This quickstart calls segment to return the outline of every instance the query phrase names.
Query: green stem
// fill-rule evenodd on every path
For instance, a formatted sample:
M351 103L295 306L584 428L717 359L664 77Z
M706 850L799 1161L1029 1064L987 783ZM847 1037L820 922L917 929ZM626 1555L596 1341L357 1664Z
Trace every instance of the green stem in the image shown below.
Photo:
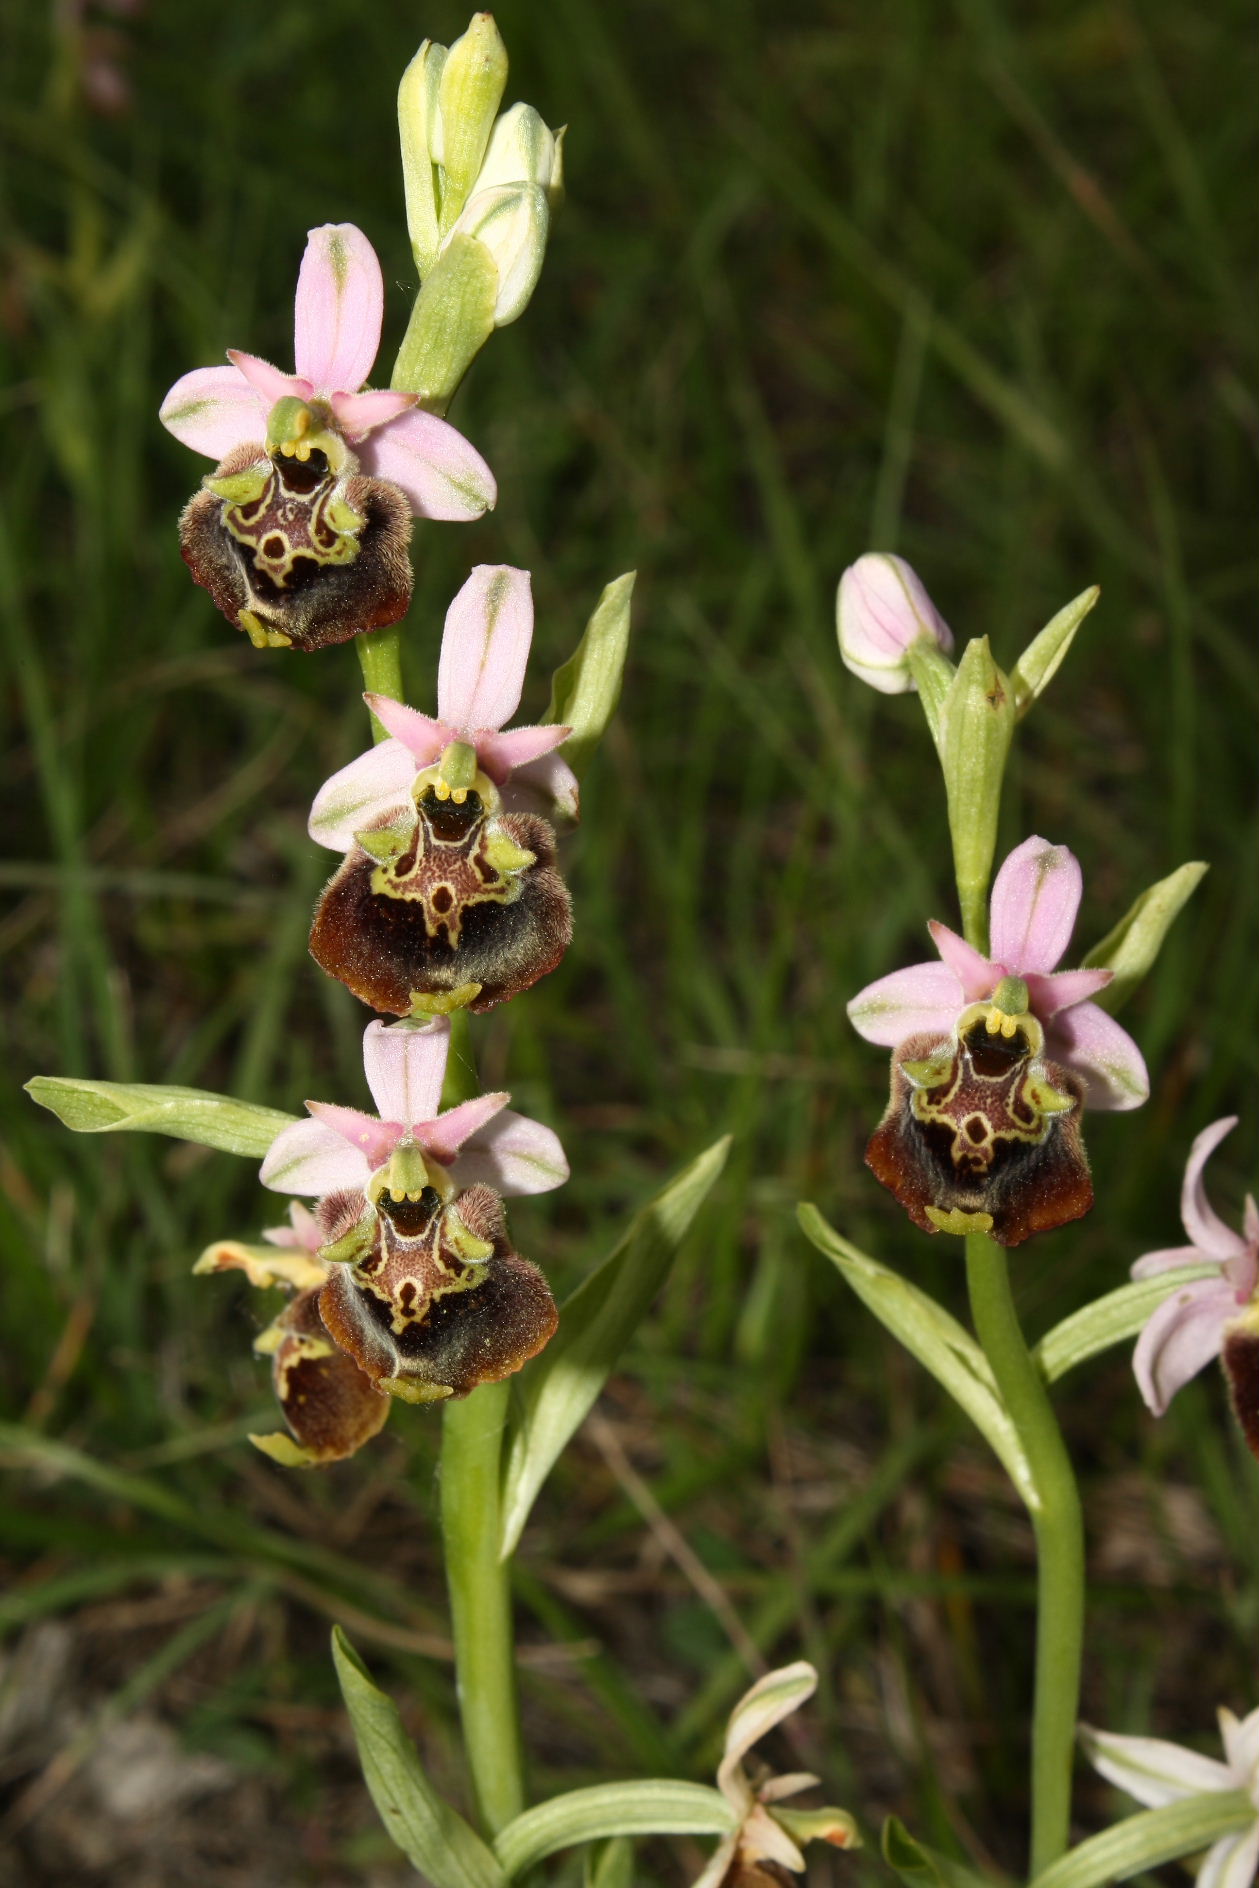
M355 641L365 692L380 694L400 702L404 700L401 664L401 624L391 626L356 637ZM373 714L371 721L374 742L378 744L388 737L387 731Z
M1027 1349L1013 1301L1005 1252L984 1233L966 1237L967 1276L974 1326L1030 1465L1035 1495L1029 1507L1037 1544L1038 1591L1035 1692L1032 1735L1032 1817L1031 1872L1033 1879L1066 1851L1069 1840L1072 1771L1080 1684L1085 1586L1083 1523L1076 1481L1046 1387Z
M507 1381L482 1385L467 1398L444 1405L441 1510L462 1729L479 1818L486 1834L493 1836L524 1809L522 1752L516 1688L509 1560L500 1559L500 1500L502 1447L510 1387Z

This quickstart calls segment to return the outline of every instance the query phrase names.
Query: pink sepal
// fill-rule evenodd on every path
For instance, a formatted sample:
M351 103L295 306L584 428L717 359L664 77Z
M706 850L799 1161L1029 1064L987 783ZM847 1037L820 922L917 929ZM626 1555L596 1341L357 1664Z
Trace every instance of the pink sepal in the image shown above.
M1026 976L1031 1010L1044 1022L1065 1009L1082 1003L1113 981L1113 971L1099 968L1047 973L1028 972Z
M1224 1324L1237 1313L1234 1293L1225 1281L1206 1279L1188 1283L1161 1304L1142 1328L1133 1356L1133 1367L1141 1393L1151 1413L1161 1417L1176 1392L1222 1350Z
M416 760L408 748L398 739L388 739L369 750L328 779L318 791L309 818L308 831L315 842L345 854L355 846L355 834L389 822L411 810L411 787L416 771Z
M519 767L526 766L551 753L569 737L573 729L565 726L526 726L500 732L484 731L478 733L476 743L480 762L487 774L500 784Z
M273 1190L319 1196L338 1190L362 1188L371 1171L363 1152L349 1144L335 1129L316 1118L292 1123L278 1135L265 1156L260 1172L261 1183Z
M387 424L415 406L418 395L384 389L355 393L333 392L330 403L339 427L348 440L357 441L374 428Z
M356 451L363 473L392 482L404 492L415 515L450 521L478 518L497 501L496 481L484 459L453 426L429 413L411 409L367 435Z
M434 1117L439 1107L450 1041L450 1026L447 1018L436 1018L419 1025L407 1021L388 1025L378 1018L368 1024L363 1037L364 1070L370 1091L381 1119L411 1127Z
M1068 946L1083 890L1080 864L1065 846L1054 846L1034 835L1009 854L997 874L991 896L990 945L994 959L1016 975L1052 971Z
M1067 1066L1085 1082L1085 1104L1093 1109L1126 1110L1140 1106L1149 1096L1149 1076L1144 1060L1135 1042L1110 1015L1091 1002L1082 1002L1060 1012L1049 1021L1046 1030L1046 1053Z
M989 996L1002 975L1001 966L990 961L951 928L939 921L931 920L928 928L943 961L956 977L961 993L961 1003L971 1003Z
M533 631L533 612L529 572L502 565L476 566L448 608L441 647L437 694L438 715L446 723L464 730L500 730L518 707Z
M893 1048L910 1035L929 1032L948 1037L960 1008L958 981L952 969L943 962L915 965L892 973L866 987L848 1004L848 1014L855 1028L866 1040Z
M1133 1263L1129 1274L1134 1281L1160 1275L1170 1270L1203 1263L1203 1254L1194 1246L1157 1250L1146 1254Z
M300 269L295 298L295 359L298 375L306 376L321 390L357 391L369 376L379 344L383 314L383 280L378 260L369 241L355 225L326 224L310 230Z
M265 360L238 349L227 349L228 356L236 369L259 396L268 410L283 397L295 397L304 401L313 397L314 388L307 378L287 374Z
M406 1131L404 1124L396 1121L380 1120L361 1111L337 1105L307 1101L308 1113L316 1120L334 1131L353 1147L359 1150L367 1164L369 1172L374 1171L389 1158Z
M580 818L580 791L578 779L572 768L558 752L552 752L516 770L502 788L504 808L508 811L540 812L547 817L557 814L575 823Z
M218 462L239 446L256 440L261 455L265 443L267 411L265 403L233 365L196 369L182 376L167 393L158 414L163 425L182 443Z
M469 1099L434 1119L418 1122L414 1125L414 1137L442 1165L451 1166L464 1142L494 1118L505 1106L510 1097L506 1092L496 1092Z
M1222 1261L1233 1259L1246 1251L1246 1242L1219 1218L1206 1197L1203 1176L1205 1164L1212 1153L1237 1124L1238 1116L1221 1118L1200 1132L1193 1142L1183 1178L1181 1198L1181 1216L1185 1229L1193 1243L1203 1255Z
M560 1141L551 1129L506 1107L484 1128L473 1133L463 1144L457 1160L457 1178L463 1187L482 1181L504 1196L523 1196L548 1191L564 1183L570 1172Z

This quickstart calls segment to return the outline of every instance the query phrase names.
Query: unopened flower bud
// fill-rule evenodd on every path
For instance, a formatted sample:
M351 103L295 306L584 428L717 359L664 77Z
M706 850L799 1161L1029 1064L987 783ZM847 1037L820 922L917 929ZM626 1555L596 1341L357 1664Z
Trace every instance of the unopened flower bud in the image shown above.
M438 112L429 132L432 157L445 173L440 221L449 229L476 184L507 79L508 62L506 49L492 15L486 12L474 15L465 33L451 45L442 69L438 92Z
M537 184L509 184L486 190L478 189L466 207L456 226L457 232L477 239L490 253L498 275L493 315L495 328L510 324L524 311L536 285L544 259L549 225L549 206L545 190Z
M914 571L906 561L894 554L866 553L843 572L837 593L837 625L840 653L845 666L871 686L885 693L903 693L917 688L908 659L908 651L921 642L946 655L953 649L953 637Z

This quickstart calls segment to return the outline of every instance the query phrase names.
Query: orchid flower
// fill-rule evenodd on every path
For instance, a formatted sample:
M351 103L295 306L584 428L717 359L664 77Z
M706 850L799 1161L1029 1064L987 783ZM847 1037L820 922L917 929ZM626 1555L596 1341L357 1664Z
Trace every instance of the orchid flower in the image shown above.
M1090 999L1112 979L1109 969L1055 970L1071 936L1082 890L1080 867L1070 851L1033 836L1011 853L996 876L991 899L991 958L940 922L929 927L942 961L899 970L867 987L848 1006L859 1034L894 1050L890 1104L867 1149L867 1164L925 1231L984 1232L1008 1246L1082 1216L1093 1203L1092 1185L1079 1131L1082 1106L1123 1109L1137 1106L1149 1094L1146 1067L1132 1038Z
M787 1871L802 1873L806 1865L800 1844L817 1838L839 1848L860 1847L860 1838L852 1815L840 1810L793 1811L771 1807L819 1782L811 1773L797 1773L751 1782L743 1763L752 1746L808 1699L817 1688L817 1672L808 1662L800 1661L762 1676L739 1700L729 1719L722 1761L717 1774L717 1786L739 1820L736 1828L725 1837L692 1888L772 1888L784 1880Z
M902 693L917 688L907 660L907 651L922 639L947 656L953 649L953 637L916 573L905 560L892 554L866 553L842 573L837 595L837 629L841 658L848 669L881 693Z
M436 720L377 694L365 698L391 737L330 778L316 797L310 820L312 838L347 855L316 907L309 947L318 964L375 1009L403 1016L467 1007L482 1011L522 991L556 966L571 939L571 904L555 865L555 835L546 820L518 808L539 794L575 815L578 790L573 772L555 751L572 730L559 725L502 729L519 701L533 623L528 573L503 566L475 568L448 611L440 656Z
M363 1037L364 1075L380 1116L320 1102L307 1102L311 1119L284 1128L269 1148L260 1173L263 1184L277 1191L319 1196L340 1192L365 1193L376 1175L385 1183L398 1174L409 1180L408 1161L414 1171L437 1169L448 1190L483 1183L506 1196L543 1192L563 1184L569 1169L554 1131L506 1107L507 1093L488 1093L440 1113L440 1099L450 1041L449 1020L437 1017L423 1025L369 1023Z
M181 517L181 549L195 580L209 591L217 607L257 645L314 650L397 621L409 605L412 579L408 548L412 515L455 520L477 518L496 500L495 480L480 456L448 422L418 408L416 393L362 389L380 341L384 281L368 239L351 224L323 226L310 232L296 294L294 375L239 350L229 350L230 366L193 370L174 385L161 407L162 423L184 443L220 462Z
M344 854L363 830L385 824L411 810L416 775L436 763L454 742L475 750L476 765L497 788L521 788L552 801L570 817L577 817L577 777L556 752L572 730L564 726L528 726L503 731L520 700L533 631L530 573L507 566L477 566L447 611L439 661L436 719L374 693L365 699L390 736L331 777L317 793L309 821L310 836L318 843Z
M1196 1874L1196 1888L1253 1888L1259 1868L1259 1707L1240 1720L1230 1711L1221 1707L1217 1716L1226 1757L1223 1763L1166 1740L1112 1734L1081 1726L1081 1741L1091 1764L1105 1777L1146 1807L1157 1808L1206 1794L1240 1790L1256 1810L1250 1825L1220 1838L1206 1852Z
M1217 1215L1206 1198L1203 1177L1206 1160L1237 1123L1237 1117L1225 1117L1206 1128L1194 1139L1182 1184L1181 1217L1190 1245L1147 1253L1132 1266L1133 1279L1144 1279L1208 1261L1217 1265L1216 1276L1189 1281L1163 1301L1144 1326L1134 1352L1133 1367L1145 1403L1155 1416L1163 1415L1176 1392L1214 1357L1222 1355L1236 1410L1251 1448L1259 1455L1259 1210L1252 1195L1246 1195L1241 1234L1231 1229Z

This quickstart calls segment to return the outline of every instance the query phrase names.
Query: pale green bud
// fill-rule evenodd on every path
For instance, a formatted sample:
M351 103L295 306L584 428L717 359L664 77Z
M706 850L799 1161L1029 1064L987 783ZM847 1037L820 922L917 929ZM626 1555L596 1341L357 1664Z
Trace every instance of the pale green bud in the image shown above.
M459 219L455 232L476 239L490 252L497 274L497 290L494 306L494 325L499 328L517 319L529 302L543 264L549 227L549 205L545 190L537 184L513 184L485 190L478 189Z
M439 221L440 205L434 171L434 142L440 124L438 99L442 74L448 55L445 47L426 39L404 73L399 87L398 110L407 217L413 253L422 278L435 262L440 242Z
M476 192L506 184L529 183L541 185L553 202L562 188L561 132L558 138L550 131L534 108L518 101L497 119L476 182Z
M451 45L438 84L438 110L430 125L430 148L434 160L444 171L439 218L443 231L451 228L475 187L506 82L508 67L506 48L491 13L474 14L466 32Z
M1012 686L991 655L986 637L968 642L944 706L939 741L964 930L968 941L987 953L987 892L995 849L1002 780L1015 720Z

